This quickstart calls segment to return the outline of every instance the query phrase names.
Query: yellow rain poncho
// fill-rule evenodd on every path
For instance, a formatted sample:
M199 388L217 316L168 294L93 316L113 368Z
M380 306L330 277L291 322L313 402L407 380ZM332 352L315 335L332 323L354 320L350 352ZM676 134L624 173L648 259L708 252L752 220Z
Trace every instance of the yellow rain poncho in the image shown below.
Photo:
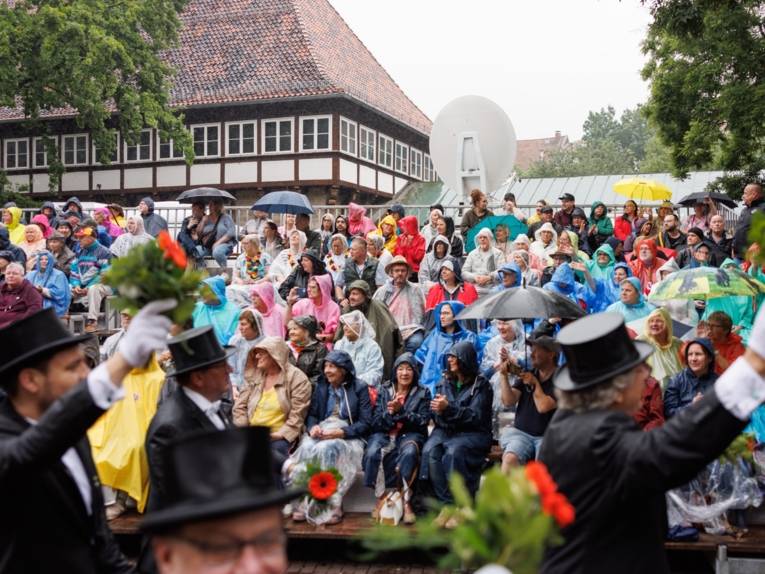
M392 215L386 215L380 222L378 226L378 232L385 240L384 248L392 254L394 253L396 247L397 241L397 225L396 221ZM393 232L391 236L386 239L382 229L382 224L390 224L393 228Z
M17 245L25 241L25 226L20 223L22 214L21 208L16 207L10 207L6 209L11 214L11 221L7 226L9 233L9 238L12 243Z
M123 491L137 501L137 510L143 512L148 498L149 476L148 464L144 446L147 429L156 411L159 394L166 376L153 356L147 367L133 369L125 378L123 382L125 396L108 411L89 429L88 434L94 459L101 482L109 487Z

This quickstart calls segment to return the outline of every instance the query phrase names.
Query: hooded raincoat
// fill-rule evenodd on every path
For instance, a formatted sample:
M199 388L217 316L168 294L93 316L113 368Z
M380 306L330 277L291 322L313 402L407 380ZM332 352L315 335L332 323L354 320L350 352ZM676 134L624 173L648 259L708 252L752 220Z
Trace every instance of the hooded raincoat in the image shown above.
M603 243L606 239L614 234L614 229L612 221L608 216L608 211L604 203L600 201L594 201L591 207L591 211L589 220L590 224L596 225L595 242L599 245ZM603 206L605 211L602 217L596 218L595 213L596 207Z
M466 341L474 346L476 339L475 334L467 329L461 321L455 320L455 330L451 333L444 331L441 321L441 310L444 305L449 305L455 317L464 309L465 305L458 301L444 301L435 306L433 313L435 324L435 329L429 333L422 345L415 354L415 358L421 366L421 384L429 389L433 395L437 384L441 379L443 366L442 359L452 346L461 341Z
M397 243L398 236L396 232L397 224L395 218L391 215L387 215L382 218L377 228L377 232L385 239L384 248L393 255L395 251ZM385 238L382 228L383 224L392 226L393 232L390 237Z
M266 309L258 309L263 319L263 334L266 336L274 336L284 339L286 331L284 320L285 313L283 307L275 303L275 294L273 286L269 283L260 283L252 286L250 293L256 295L263 303Z
M7 251L11 254L13 262L17 262L26 267L26 255L24 251L16 245L11 242L9 236L9 231L7 227L0 225L0 251Z
M10 223L6 226L8 230L10 241L14 244L19 244L25 240L24 231L24 225L21 224L22 210L16 206L5 208L11 217Z
M54 229L50 226L48 218L42 214L38 214L33 217L30 224L35 224L39 226L42 232L42 236L46 239L50 237L53 233Z
M442 235L437 235L431 243L431 248L422 260L418 273L418 281L424 292L427 293L429 289L439 281L439 274L442 263L447 260L454 260L449 253L450 249L449 239ZM440 243L446 247L445 255L439 258L436 254L435 246Z
M585 263L593 279L598 280L608 280L612 277L616 262L613 250L609 244L603 244L594 252L592 258ZM605 254L608 258L608 262L604 265L598 262L598 254Z
M384 361L381 350L375 339L376 335L373 327L360 311L356 310L340 316L340 322L343 326L347 325L352 330L357 333L357 339L352 341L345 336L335 343L335 350L345 351L352 359L357 375L357 379L372 387L377 387L382 380Z
M47 244L42 231L38 225L32 224L24 226L25 239L17 244L26 254L27 262L28 271L33 263L33 259L36 254L46 249ZM27 233L33 234L33 238L31 241L27 240Z
M340 309L338 305L332 298L332 278L327 274L322 275L314 275L313 278L316 282L319 288L321 295L321 302L317 305L309 298L305 298L298 301L292 308L292 316L310 315L316 318L319 325L319 334L330 335L330 342L335 335L338 325L340 314ZM327 342L327 347L331 349L331 343Z
M366 237L367 233L376 229L376 228L372 220L366 216L366 209L352 202L348 204L348 233L352 236L357 236Z
M652 376L661 384L662 389L666 389L669 379L684 369L680 355L683 342L672 334L672 320L667 310L663 308L657 308L648 315L643 334L639 335L636 339L651 344L654 348L654 353L647 359L647 363L652 367ZM649 323L652 318L658 316L664 320L668 343L661 344L649 334Z
M65 315L68 311L71 300L71 293L68 280L65 274L55 267L56 261L54 256L48 250L38 253L34 270L29 273L26 278L33 286L42 288L41 293L43 297L43 308L47 308L52 307L59 317ZM41 260L46 260L46 268L42 271L41 266Z
M240 308L228 301L225 292L225 280L222 276L208 277L203 282L213 293L218 300L217 304L210 304L203 301L198 301L192 315L194 328L211 325L221 346L225 346L237 331L239 316L241 312Z
M145 231L143 218L136 216L132 216L127 219L136 223L136 231L132 233L126 230L118 236L109 248L112 254L116 257L124 257L134 246L146 243L155 239Z
M440 264L438 273L439 281L429 289L426 297L425 306L425 310L431 310L440 302L448 300L454 300L462 302L465 306L469 305L478 299L478 294L475 287L470 283L463 282L461 271L458 261L446 260ZM452 270L455 275L456 287L450 289L441 278L441 270L445 267Z
M268 275L274 282L277 287L290 275L298 263L299 257L303 252L306 242L306 236L302 231L296 230L292 230L289 235L298 234L299 240L297 250L289 246L281 251L276 257L270 267ZM288 245L290 239L288 236Z
M487 227L479 231L476 235L476 242L477 246L469 253L464 263L462 270L462 275L465 281L469 282L474 284L479 297L490 293L496 278L496 271L504 262L504 257L501 251L494 247L494 238L492 233ZM491 278L490 282L484 286L476 284L476 278L480 275L486 275ZM482 249L478 242L478 238L485 235L489 240L489 244L486 250Z
M403 233L399 235L393 255L400 255L405 257L409 265L412 272L416 274L419 270L421 262L425 255L426 246L424 237L419 232L419 225L416 216L405 216L399 222L399 227Z
M263 325L263 320L261 314L253 308L246 309L254 316L258 335L253 339L249 340L243 337L239 329L235 333L228 342L228 346L234 348L235 352L228 358L228 362L231 367L232 371L229 376L231 383L241 390L245 383L244 376L245 368L250 350L260 341L264 338Z
M644 294L648 295L653 285L661 280L659 269L662 265L661 261L657 257L658 250L655 242L651 239L641 239L635 243L635 251L638 253L641 245L647 245L653 255L651 262L647 264L640 260L639 257L629 263L633 273L640 281Z
M624 281L629 281L638 293L638 302L633 305L623 303L620 299L610 305L605 310L608 312L615 312L619 313L623 316L626 323L648 316L655 308L655 306L647 302L642 292L639 281L634 277L629 277Z
M281 425L277 428L272 428L271 432L281 437L289 443L295 442L303 431L305 417L309 407L312 389L309 380L303 372L288 361L289 351L286 343L278 337L265 337L255 344L252 349L261 349L267 352L281 369L280 375L273 387L278 403L284 416ZM265 384L265 374L255 366L254 361L248 361L245 368L244 385L235 401L232 413L235 426L245 427L250 425L265 397L263 389Z
M141 214L144 224L145 232L154 237L156 237L163 230L168 231L168 222L161 216L154 212L155 205L153 199L149 197L145 197L140 200L148 206L148 214Z
M550 281L543 286L543 289L559 294L568 298L578 305L582 306L583 304L588 308L592 306L592 295L587 291L583 285L576 282L573 271L568 263L562 263L554 272Z
M99 213L104 216L104 220L101 224L112 239L115 239L124 233L123 229L113 221L112 212L106 207L100 207L95 210L95 213Z
M551 256L558 250L558 234L552 223L547 222L540 226L534 233L535 241L529 246L529 251L546 263L544 264L549 264L551 260ZM552 233L552 237L551 242L545 245L541 238L541 233L544 231L548 231Z

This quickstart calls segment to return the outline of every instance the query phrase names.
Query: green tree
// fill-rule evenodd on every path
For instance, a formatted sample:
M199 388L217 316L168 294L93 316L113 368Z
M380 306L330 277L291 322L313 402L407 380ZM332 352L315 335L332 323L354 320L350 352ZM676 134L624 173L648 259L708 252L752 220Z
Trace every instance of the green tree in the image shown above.
M701 169L713 162L719 162L723 169L738 172L716 184L733 195L740 194L741 189L728 186L739 184L739 177L757 173L765 167L765 81L765 2L761 0L718 1L714 0L654 0L649 3L653 19L642 47L649 59L642 72L644 78L650 81L650 97L646 107L647 116L658 128L661 139L669 148L675 175L683 177L692 169Z
M181 25L179 15L189 0L17 0L10 3L0 2L0 105L22 109L25 117L24 125L30 132L48 134L48 124L43 120L47 112L63 108L72 108L78 128L91 132L101 163L108 163L115 146L114 134L118 130L129 144L136 144L142 127L158 128L162 137L171 137L184 152L187 161L193 161L193 146L181 114L172 111L168 105L172 70L161 58L162 51L174 46ZM56 184L63 169L51 139L45 137L51 163L51 186Z

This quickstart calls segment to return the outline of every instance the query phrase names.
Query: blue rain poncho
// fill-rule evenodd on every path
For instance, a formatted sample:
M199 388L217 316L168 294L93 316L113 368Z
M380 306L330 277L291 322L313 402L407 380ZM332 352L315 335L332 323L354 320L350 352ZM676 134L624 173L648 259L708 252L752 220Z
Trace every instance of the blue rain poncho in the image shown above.
M629 281L638 292L638 302L633 305L626 304L619 300L607 307L606 311L620 313L624 318L626 323L645 317L651 313L656 307L645 300L639 280L635 277L629 277L624 281Z
M603 243L593 254L592 259L584 263L585 264L594 280L607 280L612 278L616 262L613 250L610 245ZM605 265L598 264L598 256L601 252L609 257L609 263Z
M222 276L208 277L203 282L213 293L218 300L217 304L211 304L201 301L197 303L192 315L194 328L211 325L219 342L224 347L237 331L239 317L241 310L237 305L228 301L225 292L226 287L225 280Z
M67 313L71 302L71 292L68 279L63 272L55 268L56 260L50 251L42 251L37 253L37 259L34 270L28 274L27 279L34 287L42 287L43 304L43 308L53 308L57 316L62 316ZM44 258L47 263L45 270L41 270L41 262Z

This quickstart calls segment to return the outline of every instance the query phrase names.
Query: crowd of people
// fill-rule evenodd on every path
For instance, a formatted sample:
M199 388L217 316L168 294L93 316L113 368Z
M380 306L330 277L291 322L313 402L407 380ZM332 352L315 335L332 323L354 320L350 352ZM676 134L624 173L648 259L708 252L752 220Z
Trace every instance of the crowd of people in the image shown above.
M343 520L342 499L359 475L381 503L392 488L404 491L404 524L416 521L414 496L425 491L444 504L452 501L447 477L458 471L473 494L493 444L499 443L505 470L537 458L560 400L552 380L565 361L557 337L565 318L461 320L459 312L482 298L519 286L537 286L570 299L586 313L613 312L624 318L630 336L654 351L645 359L651 368L634 419L645 431L658 427L701 398L745 350L760 300L749 296L649 303L652 288L676 270L702 266L745 267L754 278L764 278L762 269L747 258L747 234L752 214L765 206L761 185L749 184L744 191L744 209L731 235L712 201L699 202L682 221L670 202L653 211L629 200L615 218L602 202L594 202L587 214L570 194L562 195L558 211L541 200L529 217L517 207L511 192L504 197L503 214L515 216L528 230L511 237L507 225L482 226L492 214L485 194L475 189L458 228L442 206L434 205L423 223L397 203L376 223L362 207L351 203L345 215L324 215L313 230L309 215L285 215L279 222L258 211L239 229L220 201L194 203L176 237L195 265L212 257L223 272L207 278L189 324L172 326L175 337L147 360L133 362L122 386L137 399L109 412L87 431L102 483L116 492L107 512L112 518L133 505L140 511L163 506L163 454L173 436L198 428L267 427L270 432L274 481L288 486L313 459L347 468L326 523L335 524ZM140 201L137 216L125 217L121 207L112 204L86 215L76 197L66 201L61 211L48 202L23 226L21 209L5 205L0 228L0 329L37 316L42 308L61 319L78 309L87 314L86 332L98 331L102 304L112 291L99 280L112 261L169 227L148 197ZM132 316L122 314L122 327L99 345L88 343L85 358L93 365L110 361L133 328ZM309 510L300 502L292 508L292 520L304 521ZM680 339L677 325L688 327ZM118 435L111 428L133 429Z

